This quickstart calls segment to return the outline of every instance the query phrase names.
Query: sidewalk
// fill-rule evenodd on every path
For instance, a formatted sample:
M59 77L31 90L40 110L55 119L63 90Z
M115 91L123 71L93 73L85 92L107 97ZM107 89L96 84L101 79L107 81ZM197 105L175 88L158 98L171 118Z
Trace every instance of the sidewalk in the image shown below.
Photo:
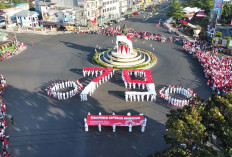
M38 31L30 30L26 30L20 29L22 30L17 31L10 29L2 29L0 30L1 32L14 33L26 33L30 34L30 33L34 34L45 35L53 35L62 34L73 33L70 31L59 31L55 32L47 31Z
M175 32L179 34L179 36L183 36L184 38L190 42L194 42L195 40L193 38L183 34L183 33L177 30L171 26L169 25L171 24L167 24L166 22L166 24L170 29L172 32Z
M145 21L149 19L158 14L160 14L158 13L168 8L170 6L168 6L162 9L157 12L154 13L150 16L144 19L143 21Z

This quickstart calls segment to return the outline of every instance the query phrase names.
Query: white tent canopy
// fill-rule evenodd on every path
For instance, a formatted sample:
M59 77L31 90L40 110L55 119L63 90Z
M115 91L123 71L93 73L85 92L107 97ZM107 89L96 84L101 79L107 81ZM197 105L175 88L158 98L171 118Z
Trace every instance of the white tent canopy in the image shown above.
M196 7L192 8L191 7L187 7L183 9L183 12L187 14L190 14L194 12L195 13L200 11L201 9Z
M229 44L229 47L227 48L232 49L232 39Z

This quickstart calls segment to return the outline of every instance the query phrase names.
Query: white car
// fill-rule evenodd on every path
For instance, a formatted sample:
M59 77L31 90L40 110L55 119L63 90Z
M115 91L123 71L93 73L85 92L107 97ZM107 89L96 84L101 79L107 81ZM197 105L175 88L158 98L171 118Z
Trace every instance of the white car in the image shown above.
M125 20L126 19L122 17L120 18L119 18L115 21L120 22Z
M120 18L122 22L123 21L126 19L123 17Z

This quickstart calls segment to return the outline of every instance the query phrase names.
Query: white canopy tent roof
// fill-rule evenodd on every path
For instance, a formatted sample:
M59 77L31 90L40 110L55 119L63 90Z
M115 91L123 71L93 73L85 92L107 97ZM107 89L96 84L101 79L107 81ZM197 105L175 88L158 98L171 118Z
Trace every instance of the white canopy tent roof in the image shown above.
M183 9L183 12L187 14L190 14L194 12L195 13L200 11L201 9L196 7L192 8L191 7L187 7Z
M229 47L227 48L232 49L232 39L229 44Z

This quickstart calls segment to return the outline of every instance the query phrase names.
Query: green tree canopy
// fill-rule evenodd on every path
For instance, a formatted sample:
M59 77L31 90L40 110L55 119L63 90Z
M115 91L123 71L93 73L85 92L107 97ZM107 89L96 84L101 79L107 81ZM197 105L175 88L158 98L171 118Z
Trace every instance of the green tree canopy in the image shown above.
M218 149L222 151L226 149L232 149L232 92L229 92L228 95L224 96L214 95L212 97L205 106L203 114L202 114L204 118L203 124L206 126L208 135L210 135L211 143L215 145ZM214 137L216 137L216 140L214 140Z
M216 31L215 34L216 37L220 37L221 39L222 35L222 32Z
M168 119L166 123L166 126L168 130L168 135L164 136L166 142L170 145L172 149L169 153L174 154L180 156L191 156L199 154L209 156L213 154L211 153L216 153L204 144L208 141L208 137L206 132L206 128L202 123L202 117L201 115L202 109L199 104L199 106L185 106L183 109L173 110L167 115Z
M183 9L181 1L180 3L179 0L172 0L170 3L169 11L167 12L167 16L170 17L172 17L176 19L181 19L184 15L183 11L182 13Z
M166 123L166 127L168 131L168 134L164 136L166 143L170 145L170 149L160 153L155 153L154 156L160 156L164 157L175 156L191 156L196 157L205 156L228 157L232 156L232 91L225 96L214 95L209 99L207 103L202 103L196 104L195 101L191 101L191 106L186 106L181 109L173 110L170 111L170 114L167 114L168 119Z
M227 40L226 48L227 47L228 49L229 45L230 41L231 41L231 37L228 36L223 38Z
M24 3L29 3L31 1L29 0L13 0L13 3L17 4Z
M221 18L223 24L225 24L229 23L232 17L232 4L225 4L222 9Z
M214 0L184 0L183 6L186 7L197 7L202 9L205 10L206 14L208 15L210 14L210 10L213 8Z
M4 3L0 2L0 9L5 9L6 7Z

